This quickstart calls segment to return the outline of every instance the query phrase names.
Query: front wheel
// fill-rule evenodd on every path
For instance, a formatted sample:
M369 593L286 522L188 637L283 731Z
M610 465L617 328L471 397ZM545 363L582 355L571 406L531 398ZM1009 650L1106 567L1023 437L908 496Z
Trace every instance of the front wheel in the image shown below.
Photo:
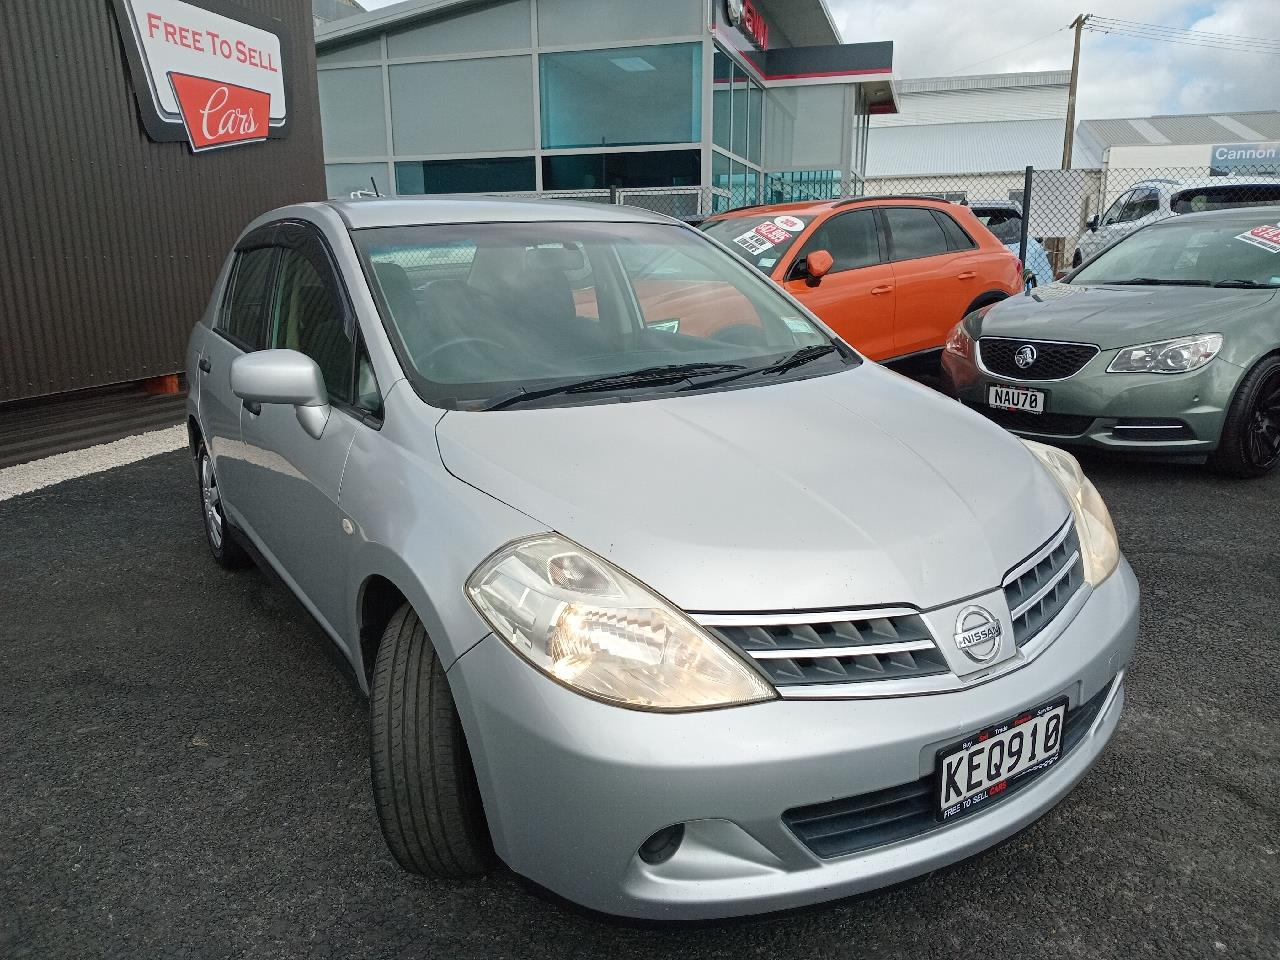
M1268 474L1280 460L1280 355L1264 358L1248 372L1240 384L1229 408L1218 448L1210 457L1209 464L1217 472L1241 478L1254 478Z
M244 549L231 535L213 462L205 444L201 440L196 453L196 466L201 508L203 516L206 539L212 556L220 566L230 569L243 567L251 563L250 558Z
M371 687L371 729L370 752L373 794L383 835L397 862L409 872L434 877L462 877L483 874L492 862L492 845L467 743L443 668L417 614L406 604L391 618L379 645Z

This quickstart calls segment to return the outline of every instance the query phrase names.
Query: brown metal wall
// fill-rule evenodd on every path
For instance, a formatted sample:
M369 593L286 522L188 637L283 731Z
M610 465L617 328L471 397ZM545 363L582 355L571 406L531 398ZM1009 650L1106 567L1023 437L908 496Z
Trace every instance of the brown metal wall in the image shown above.
M207 302L213 280L236 234L256 215L280 204L325 197L310 0L237 0L243 7L282 21L292 129L287 138L193 155L185 143L152 143L143 132L109 0L4 0L0 44L0 402L180 371L188 332Z

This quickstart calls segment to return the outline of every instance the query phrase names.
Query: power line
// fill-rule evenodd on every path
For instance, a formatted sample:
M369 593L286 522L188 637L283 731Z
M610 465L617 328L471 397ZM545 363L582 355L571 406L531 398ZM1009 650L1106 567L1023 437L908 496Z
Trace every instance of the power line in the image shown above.
M1280 56L1280 40L1225 34L1218 34L1153 24L1102 17L1090 17L1085 23L1085 29L1104 34L1110 34L1154 42L1163 42L1236 52Z
M1051 37L1065 30L1070 29L1069 25L1055 30L1012 49L973 62L962 66L945 71L940 75L957 75L970 68L1017 52Z

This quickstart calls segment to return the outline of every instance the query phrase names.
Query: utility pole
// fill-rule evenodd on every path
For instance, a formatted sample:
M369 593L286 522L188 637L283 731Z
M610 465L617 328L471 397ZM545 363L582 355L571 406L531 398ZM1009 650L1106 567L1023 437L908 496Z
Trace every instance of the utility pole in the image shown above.
M1072 161L1072 151L1075 122L1075 110L1079 71L1081 37L1082 29L1092 14L1079 14L1069 26L1074 29L1074 48L1069 87L1067 111L1065 126L1062 162L1061 166L1063 170L1070 169Z

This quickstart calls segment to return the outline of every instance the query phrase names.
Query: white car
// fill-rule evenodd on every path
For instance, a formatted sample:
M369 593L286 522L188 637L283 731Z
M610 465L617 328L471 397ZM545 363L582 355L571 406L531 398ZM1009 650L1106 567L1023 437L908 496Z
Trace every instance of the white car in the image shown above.
M1100 218L1092 217L1077 242L1072 266L1078 266L1131 232L1150 223L1180 214L1239 207L1280 205L1280 178L1213 177L1194 181L1155 179L1139 182L1121 194Z

